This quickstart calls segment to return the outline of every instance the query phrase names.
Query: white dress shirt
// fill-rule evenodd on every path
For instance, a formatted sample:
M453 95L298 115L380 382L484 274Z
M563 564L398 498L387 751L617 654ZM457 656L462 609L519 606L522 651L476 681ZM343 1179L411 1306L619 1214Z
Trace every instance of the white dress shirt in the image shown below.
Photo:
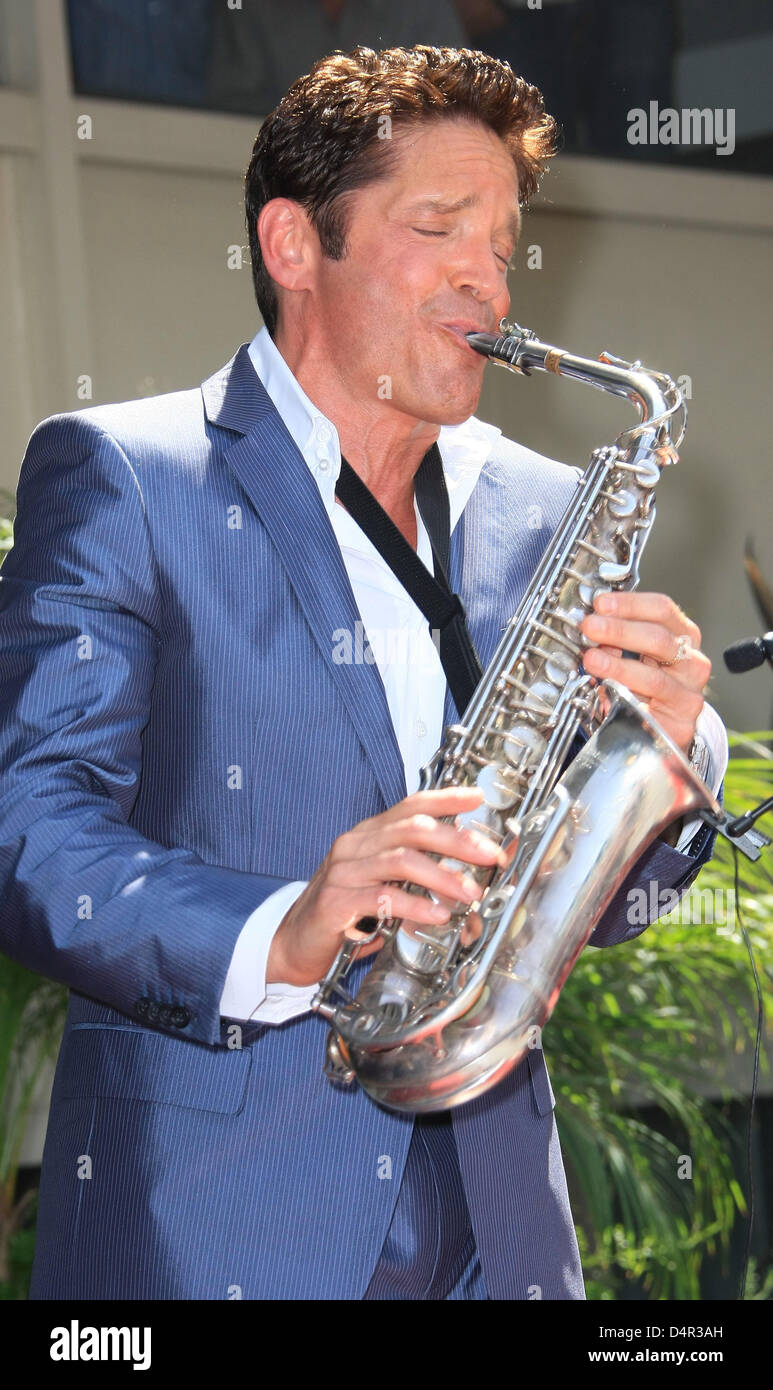
M350 641L372 651L381 676L404 767L407 795L418 789L421 769L442 742L446 678L425 617L351 515L335 501L335 486L340 472L341 454L337 430L303 392L264 326L249 345L249 354L256 371L316 481L336 535L363 624L363 632L348 635ZM307 1011L317 987L265 982L266 965L274 932L308 882L296 880L271 894L249 917L237 940L220 1002L222 1017L279 1023ZM442 426L438 440L449 498L451 533L458 521L500 430L472 417L459 426ZM717 793L726 769L728 752L725 728L713 709L705 704L697 726L710 751L710 765L706 780ZM431 545L416 502L417 554L431 572ZM684 825L676 849L685 850L702 822L696 817Z

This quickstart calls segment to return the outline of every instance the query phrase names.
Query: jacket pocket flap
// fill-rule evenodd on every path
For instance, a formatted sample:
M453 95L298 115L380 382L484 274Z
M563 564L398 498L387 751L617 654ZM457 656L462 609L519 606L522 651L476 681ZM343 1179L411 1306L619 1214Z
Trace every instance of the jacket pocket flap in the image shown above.
M162 1103L229 1114L236 1114L243 1105L252 1057L251 1049L218 1049L135 1027L85 1024L73 1026L64 1037L60 1094L67 1098L80 1099L99 1097Z

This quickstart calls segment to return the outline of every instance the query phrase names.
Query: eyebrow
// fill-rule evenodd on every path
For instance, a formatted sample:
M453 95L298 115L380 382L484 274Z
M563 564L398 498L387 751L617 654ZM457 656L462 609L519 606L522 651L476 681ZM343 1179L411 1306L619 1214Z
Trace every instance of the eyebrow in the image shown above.
M472 193L451 201L447 201L441 196L427 198L418 203L411 205L410 212L414 215L419 215L425 212L433 212L443 214L450 214L478 204L479 199L477 194ZM521 221L520 214L516 212L511 215L507 223L507 228L514 240L517 240L520 234Z

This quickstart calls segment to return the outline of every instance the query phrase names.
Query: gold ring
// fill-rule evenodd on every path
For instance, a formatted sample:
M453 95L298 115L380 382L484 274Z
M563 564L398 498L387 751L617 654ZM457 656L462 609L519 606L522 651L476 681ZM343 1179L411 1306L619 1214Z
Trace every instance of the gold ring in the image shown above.
M662 667L670 667L685 659L692 654L692 649L689 637L682 635L677 638L677 650L676 654L671 660L659 662Z

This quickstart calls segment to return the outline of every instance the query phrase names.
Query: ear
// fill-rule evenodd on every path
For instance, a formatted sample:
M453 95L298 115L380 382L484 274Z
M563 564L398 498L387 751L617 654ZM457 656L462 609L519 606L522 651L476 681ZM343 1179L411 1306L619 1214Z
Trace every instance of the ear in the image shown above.
M263 258L267 271L277 285L290 290L303 290L309 287L319 255L319 240L307 214L300 204L291 199L280 197L271 200L262 207L257 220L257 229Z

